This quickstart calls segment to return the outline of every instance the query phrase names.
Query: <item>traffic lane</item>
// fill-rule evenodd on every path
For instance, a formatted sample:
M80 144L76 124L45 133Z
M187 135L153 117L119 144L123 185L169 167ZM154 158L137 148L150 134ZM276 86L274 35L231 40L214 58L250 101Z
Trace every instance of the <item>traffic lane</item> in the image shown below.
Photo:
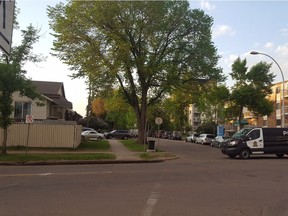
M87 165L75 166L47 166L25 167L1 167L0 186L1 184L0 203L1 215L18 215L20 211L22 215L147 215L244 215L259 215L260 210L265 215L283 215L287 213L285 205L287 201L287 188L286 159L266 158L247 160L232 160L219 153L217 149L208 146L196 145L185 146L184 143L175 147L184 150L185 159L181 156L179 160L173 160L162 163L148 164Z
M181 168L189 166L193 167L190 171L191 175L185 175L187 181L177 183L178 177L185 172L189 172L189 168L183 170L179 173L170 177L177 176L177 179L171 179L172 184L163 190L171 194L175 194L176 200L183 195L183 201L177 210L178 212L185 211L184 205L188 215L190 214L188 209L193 207L193 212L197 215L241 215L240 212L250 215L262 215L261 212L265 215L286 215L287 211L285 203L287 202L287 172L286 165L288 157L280 160L274 156L260 156L254 157L249 160L231 159L225 155L224 156L218 148L213 148L207 145L203 145L167 140L162 140L161 146L165 149L175 152L181 156L179 160L171 161L171 170L178 170ZM178 185L183 189L180 195L176 195L179 190ZM174 210L179 202L175 202ZM173 204L173 197L170 196L171 200ZM170 201L164 201L165 205ZM162 198L158 204L161 205ZM162 197L170 197L165 195Z

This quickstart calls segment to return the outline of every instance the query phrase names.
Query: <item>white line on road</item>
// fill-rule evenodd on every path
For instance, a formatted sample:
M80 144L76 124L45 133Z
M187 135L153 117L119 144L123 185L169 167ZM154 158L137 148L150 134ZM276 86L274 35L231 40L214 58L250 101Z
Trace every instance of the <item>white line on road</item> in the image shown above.
M151 193L146 203L146 206L144 210L142 215L145 216L151 216L152 214L152 212L157 202L160 195L159 192L151 192Z

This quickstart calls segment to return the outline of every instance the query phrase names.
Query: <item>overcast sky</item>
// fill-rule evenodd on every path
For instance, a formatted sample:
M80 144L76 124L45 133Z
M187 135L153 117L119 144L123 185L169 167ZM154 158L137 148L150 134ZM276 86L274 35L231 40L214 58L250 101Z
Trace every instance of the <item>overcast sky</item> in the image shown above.
M263 60L273 64L272 70L276 75L275 82L282 82L280 70L270 58L260 55L250 55L250 50L256 50L267 54L273 57L278 62L284 73L285 80L287 79L288 63L288 15L287 11L288 5L288 1L246 1L190 1L190 5L192 9L199 8L203 9L207 14L213 17L214 21L213 28L213 40L218 51L218 54L222 56L219 62L219 66L223 68L224 74L228 76L227 85L231 85L233 82L229 76L233 62L238 56L242 59L246 58L249 67ZM87 92L84 80L73 80L69 77L72 73L67 66L54 57L50 56L50 50L52 46L53 38L50 34L51 30L49 29L47 13L46 14L47 5L53 6L61 1L51 0L16 0L17 6L20 10L18 17L18 21L22 29L25 29L31 22L33 26L41 29L41 39L35 46L34 52L43 54L48 57L46 62L34 64L26 64L27 75L34 80L63 82L67 99L73 103L73 109L85 117L87 101ZM20 33L14 30L12 46L20 43Z

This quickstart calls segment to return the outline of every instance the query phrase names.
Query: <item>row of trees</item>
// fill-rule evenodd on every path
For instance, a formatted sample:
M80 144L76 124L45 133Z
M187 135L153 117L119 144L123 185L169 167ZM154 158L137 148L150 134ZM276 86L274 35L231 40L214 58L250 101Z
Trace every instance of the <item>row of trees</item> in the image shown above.
M113 120L118 122L124 118L117 119L124 113L127 118L125 124L129 124L129 118L135 117L139 134L139 142L144 144L146 123L154 109L159 113L165 106L165 112L174 122L177 127L183 126L185 120L183 111L188 103L196 103L211 119L217 111L218 116L225 115L232 118L236 115L241 120L243 107L247 107L257 114L268 114L271 110L271 104L264 98L269 91L273 76L269 72L270 66L262 62L247 72L246 60L237 59L233 65L231 75L236 83L230 94L225 86L217 86L216 84L225 80L221 69L217 65L219 57L217 50L212 41L211 30L213 23L213 18L205 14L202 10L189 8L189 1L120 1L116 2L94 1L70 1L65 5L61 3L47 9L50 20L50 26L54 31L55 40L53 46L54 54L76 71L74 77L86 77L88 82L90 94L89 100L96 98L105 98L107 112L107 120ZM230 105L230 109L225 113L220 110L227 101ZM122 110L122 101L130 106ZM134 114L129 116L132 109Z
M268 115L273 112L273 102L268 100L266 96L271 93L271 85L275 76L270 71L271 64L261 62L253 66L248 70L246 59L242 60L237 57L232 66L232 71L230 74L235 83L230 89L223 84L204 82L194 90L185 92L180 88L172 91L169 96L153 106L149 107L147 114L147 122L150 129L157 128L153 120L160 115L164 120L162 128L169 130L183 130L187 131L191 130L187 118L188 115L187 110L188 106L192 103L196 104L201 113L205 116L204 120L206 124L216 126L219 124L224 124L231 120L243 119L243 108L246 107L257 116ZM120 90L112 92L106 99L102 98L95 98L92 103L92 111L95 116L103 119L109 122L115 122L114 126L118 128L133 128L136 122L135 114L129 105L119 94Z
M89 90L89 103L96 99L93 106L89 104L87 111L87 115L91 116L93 107L95 115L120 124L128 126L136 123L139 133L139 142L144 144L146 123L153 122L156 116L161 116L165 119L166 127L174 127L178 129L186 125L185 108L188 104L196 103L210 121L217 121L224 118L242 118L242 107L247 107L256 114L263 115L271 113L273 105L264 97L271 92L270 87L274 77L269 71L271 65L262 62L254 66L248 71L245 60L238 59L233 63L231 75L236 82L230 92L225 85L216 85L226 80L222 71L217 65L220 57L212 41L211 30L213 19L201 10L195 9L190 9L188 1L120 1L116 2L96 1L69 1L66 5L60 3L53 7L48 7L48 15L50 19L50 26L54 32L55 40L53 46L54 55L58 57L76 72L73 77L86 77ZM32 99L41 98L25 75L22 66L27 61L36 62L42 60L41 56L32 54L32 45L39 40L38 31L30 25L23 33L23 40L21 45L13 48L9 59L3 58L0 64L0 125L4 130L4 138L2 146L2 153L6 154L7 129L12 122L11 115L13 111L12 100L12 95L16 90ZM230 103L229 109L223 110L224 104Z

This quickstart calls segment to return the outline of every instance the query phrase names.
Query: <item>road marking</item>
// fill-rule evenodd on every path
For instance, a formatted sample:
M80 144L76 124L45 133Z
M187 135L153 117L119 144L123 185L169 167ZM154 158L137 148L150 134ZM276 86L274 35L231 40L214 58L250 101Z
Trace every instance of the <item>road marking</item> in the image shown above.
M146 203L146 206L144 210L142 215L145 216L151 216L152 214L152 212L157 202L160 195L159 192L151 192L151 193Z
M63 173L42 173L28 174L30 173L26 174L25 173L19 174L1 174L0 177L17 177L34 176L43 176L60 175L89 175L106 174L110 174L113 172L109 171L105 171L101 172L79 172Z

